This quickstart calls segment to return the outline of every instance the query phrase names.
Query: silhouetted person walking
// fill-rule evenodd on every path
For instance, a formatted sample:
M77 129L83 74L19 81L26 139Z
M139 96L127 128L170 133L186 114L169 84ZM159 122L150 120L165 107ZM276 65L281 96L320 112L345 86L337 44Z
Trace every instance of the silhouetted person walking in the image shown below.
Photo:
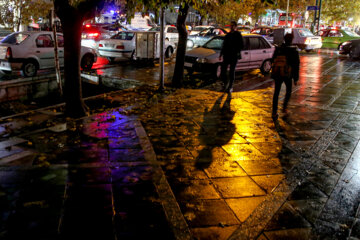
M277 110L278 106L278 99L282 84L284 82L286 86L286 93L285 98L283 104L283 112L286 113L287 111L287 106L291 96L292 88L292 78L294 81L295 86L299 78L299 67L300 63L299 54L296 46L291 46L293 38L293 34L286 34L284 38L285 42L281 46L276 48L273 58L272 74L271 75L275 82L275 89L273 98L272 117L274 121L278 118Z
M230 32L226 34L222 47L219 58L219 60L223 59L221 67L221 78L223 82L224 86L223 90L228 92L232 92L233 83L235 78L235 69L238 59L241 59L241 51L243 48L243 40L242 36L240 32L236 31L237 24L234 20L231 23L231 28ZM226 74L229 64L230 65L230 69L229 76L230 80L228 83Z

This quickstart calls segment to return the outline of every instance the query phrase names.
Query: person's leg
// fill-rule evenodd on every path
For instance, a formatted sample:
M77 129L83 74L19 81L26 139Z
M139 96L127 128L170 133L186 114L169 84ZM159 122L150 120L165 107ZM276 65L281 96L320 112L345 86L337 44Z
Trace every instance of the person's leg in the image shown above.
M237 62L237 59L233 59L232 61L231 59L230 66L230 71L229 73L230 77L229 75L230 80L228 88L228 90L232 91L232 89L235 77L235 70Z
M283 82L285 82L286 88L286 93L285 98L283 104L283 112L286 112L287 106L291 96L292 88L292 79L287 79Z
M223 83L224 88L226 87L227 81L227 69L228 63L224 58L223 61L221 64L221 79Z
M277 118L278 101L279 94L281 89L282 81L281 79L274 79L275 84L275 88L273 98L272 115L273 118Z

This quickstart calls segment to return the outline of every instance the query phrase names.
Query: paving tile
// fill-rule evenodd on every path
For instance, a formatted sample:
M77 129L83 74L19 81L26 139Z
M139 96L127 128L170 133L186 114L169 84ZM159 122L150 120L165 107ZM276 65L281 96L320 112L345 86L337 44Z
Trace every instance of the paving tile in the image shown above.
M263 202L265 198L265 196L261 196L262 197L237 198L232 199L227 199L225 200L229 206L233 211L237 217L241 222L243 222L249 217L259 204Z
M354 224L351 229L351 233L350 236L356 238L360 238L360 220L358 219L356 219Z
M323 192L315 185L309 181L305 181L303 182L295 188L295 189L291 194L288 199L291 200L297 200L316 199L325 198L328 196Z
M273 231L268 231L264 232L268 240L306 240L311 239L311 228L296 228L294 229L289 229Z
M247 177L236 177L232 178L224 178L214 179L212 180L215 187L220 193L224 198L236 198L240 197L257 196L261 196L266 194L251 178Z
M319 199L299 200L291 201L287 202L296 210L301 213L301 215L307 219L310 223L314 224L323 209L324 206L327 200L327 198L319 198Z
M177 179L173 179L173 180L169 182L172 189L177 199L183 201L187 199L220 199L220 195L217 193L212 184L210 180L189 180Z
M111 167L110 171L111 173L111 181L114 183L138 183L142 182L151 181L153 176L154 170L152 166L146 163L143 163L138 165L132 166L115 166Z
M333 189L339 178L339 174L335 171L328 167L324 165L315 165L311 170L308 177L306 178L309 180L321 190L329 196Z
M231 235L237 228L237 226L230 226L228 227L210 227L196 228L192 228L191 231L196 240L227 240Z
M260 186L260 187L266 191L266 193L271 193L280 183L285 177L285 175L280 174L276 174L274 175L255 176L250 177Z
M317 220L314 230L314 234L317 238L322 239L336 240L341 239L346 239L349 235L350 230L349 227L344 225L332 222Z
M248 160L260 158L263 158L264 155L258 150L253 146L250 144L227 144L221 147L229 154L231 159L236 160Z
M196 227L217 226L222 225L224 226L239 225L240 223L226 203L222 200L202 200L198 201L184 202L179 202L182 212L190 228Z
M207 176L202 168L200 169L196 167L195 167L193 163L184 163L180 164L170 163L171 164L167 164L162 167L165 174L167 178L175 178L196 179L208 179L208 176Z
M248 175L259 175L276 174L280 174L284 171L279 160L278 162L277 159L272 159L270 160L261 161L253 160L244 160L238 161L239 165L243 168Z
M311 224L298 213L290 204L286 203L285 203L273 217L267 225L265 229L266 231L271 230L285 229L300 228L307 228L311 227Z
M235 161L224 159L217 159L211 163L209 167L205 168L204 170L210 178L233 177L244 176L246 176L247 175L245 171L241 168L237 162Z
M358 142L358 139L356 138L354 138L347 134L339 132L337 135L334 139L335 144L348 151L351 152L354 150Z

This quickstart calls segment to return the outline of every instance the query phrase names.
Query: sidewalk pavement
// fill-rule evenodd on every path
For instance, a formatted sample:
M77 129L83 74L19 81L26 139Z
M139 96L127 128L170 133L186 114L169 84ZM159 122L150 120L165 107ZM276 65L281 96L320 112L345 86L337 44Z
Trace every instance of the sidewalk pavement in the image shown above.
M320 107L300 104L296 99L291 103L289 116L282 116L276 125L270 117L272 87L229 94L219 92L220 86L215 84L207 89L181 89L158 95L151 89L120 91L88 100L87 103L93 111L91 116L76 120L63 118L62 105L2 120L0 127L0 205L1 209L0 232L1 239L232 239L344 239L350 236L360 238L358 215L359 187L358 161L360 154L359 138L360 134L359 115L352 113L342 113Z

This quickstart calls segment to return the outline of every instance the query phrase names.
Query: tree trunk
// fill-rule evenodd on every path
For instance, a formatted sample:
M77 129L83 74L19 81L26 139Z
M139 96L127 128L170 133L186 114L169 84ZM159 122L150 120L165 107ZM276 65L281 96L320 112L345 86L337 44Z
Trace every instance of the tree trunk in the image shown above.
M184 3L184 5L181 4L179 9L179 13L177 19L177 28L179 35L178 45L177 49L176 60L173 78L172 79L172 86L175 87L182 87L183 83L184 66L185 58L186 46L188 33L186 29L185 23L187 16L189 8L189 7L188 3Z
M86 107L82 98L82 94L80 70L80 62L81 40L81 33L83 21L83 17L77 10L70 6L59 8L56 3L60 1L55 1L55 5L56 12L61 21L62 26L63 30L64 42L64 76L65 80L64 84L65 112L67 116L75 118L85 116L86 114L87 107Z

